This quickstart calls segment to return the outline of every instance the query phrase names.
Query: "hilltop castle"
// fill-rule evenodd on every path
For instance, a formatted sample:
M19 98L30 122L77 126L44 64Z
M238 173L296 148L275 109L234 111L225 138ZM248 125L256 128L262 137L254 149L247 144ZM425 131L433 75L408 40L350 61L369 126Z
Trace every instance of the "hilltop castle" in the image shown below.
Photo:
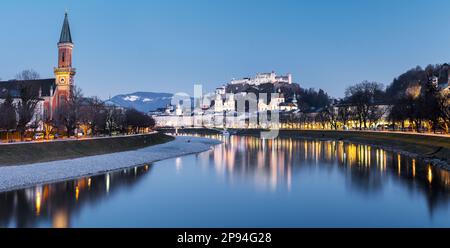
M285 83L292 84L292 74L288 73L287 75L278 75L273 71L269 73L257 73L255 77L253 78L249 78L249 77L241 79L235 79L231 80L230 84L232 85L237 84L241 84L258 85L268 83L276 84L277 83Z

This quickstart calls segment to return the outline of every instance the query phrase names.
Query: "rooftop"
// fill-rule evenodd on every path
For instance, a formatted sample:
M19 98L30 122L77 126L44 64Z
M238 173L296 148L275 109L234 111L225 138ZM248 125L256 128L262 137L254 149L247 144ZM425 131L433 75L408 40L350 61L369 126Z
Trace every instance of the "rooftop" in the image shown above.
M61 32L59 43L73 43L72 40L70 28L68 17L68 15L66 11L63 26Z
M8 93L13 97L16 98L20 96L20 91L22 87L29 87L33 90L37 91L41 90L41 96L46 97L51 95L53 91L56 86L54 77L49 79L26 80L16 80L4 81L0 81L0 99L5 98Z

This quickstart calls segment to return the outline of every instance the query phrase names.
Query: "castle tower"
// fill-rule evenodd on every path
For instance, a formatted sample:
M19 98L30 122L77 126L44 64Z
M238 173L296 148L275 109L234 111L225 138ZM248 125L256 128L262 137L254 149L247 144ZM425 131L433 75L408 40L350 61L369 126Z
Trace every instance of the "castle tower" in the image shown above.
M58 46L58 67L54 69L55 78L56 82L56 86L53 103L53 111L61 104L68 100L70 96L71 90L74 84L74 77L77 71L72 66L72 56L73 44L72 40L67 12L66 12Z

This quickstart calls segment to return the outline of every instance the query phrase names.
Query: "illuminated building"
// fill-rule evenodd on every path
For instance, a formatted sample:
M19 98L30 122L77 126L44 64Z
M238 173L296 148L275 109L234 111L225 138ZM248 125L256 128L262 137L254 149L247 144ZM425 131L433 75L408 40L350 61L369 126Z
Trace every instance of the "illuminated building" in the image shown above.
M58 66L54 70L55 78L45 79L21 80L0 81L0 103L9 93L17 102L20 97L21 89L25 88L29 89L39 96L40 100L36 107L35 113L32 121L39 120L52 119L57 109L69 99L74 82L74 77L77 71L72 66L72 53L74 45L72 39L68 16L66 12L58 44ZM43 128L43 124L41 122L41 128Z

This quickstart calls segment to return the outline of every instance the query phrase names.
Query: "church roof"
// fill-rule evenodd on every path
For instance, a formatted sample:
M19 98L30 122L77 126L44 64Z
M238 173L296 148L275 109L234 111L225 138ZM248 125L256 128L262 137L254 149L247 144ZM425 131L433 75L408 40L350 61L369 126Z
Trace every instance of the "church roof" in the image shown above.
M71 35L69 22L68 18L68 14L66 13L60 37L59 43L72 43L72 39Z
M14 98L18 98L20 95L20 91L21 87L30 87L37 92L41 91L41 97L47 97L52 95L54 90L56 86L55 79L53 78L51 79L26 80L24 81L15 80L7 81L0 81L0 99L5 98L8 93Z

